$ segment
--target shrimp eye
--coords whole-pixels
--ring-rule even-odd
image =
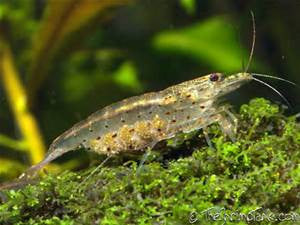
[[[218,74],[214,73],[210,75],[210,81],[215,82],[219,80],[219,78],[220,78]]]

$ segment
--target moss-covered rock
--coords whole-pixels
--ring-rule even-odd
[[[168,155],[168,160],[157,159],[147,160],[141,171],[137,172],[139,164],[132,160],[120,165],[107,164],[91,175],[94,168],[74,173],[67,171],[59,175],[46,175],[36,185],[29,185],[21,190],[10,190],[1,192],[2,202],[0,209],[0,224],[187,224],[191,222],[198,224],[224,224],[226,218],[227,224],[244,224],[255,221],[264,220],[259,224],[272,224],[276,216],[283,216],[287,221],[279,224],[298,224],[300,217],[299,197],[300,173],[300,129],[295,117],[285,117],[278,107],[263,99],[254,99],[247,105],[242,106],[238,115],[239,121],[239,127],[236,142],[232,142],[223,136],[217,125],[210,126],[210,133],[215,149],[209,147],[202,141],[185,141],[176,152],[187,149],[190,155],[183,154],[175,159]],[[248,216],[243,218],[236,216],[230,218],[231,213],[243,213]],[[215,221],[208,215],[215,216]]]

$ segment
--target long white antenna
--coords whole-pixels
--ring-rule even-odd
[[[252,45],[250,54],[248,62],[246,68],[245,72],[247,72],[250,66],[252,59],[254,51],[255,43],[256,35],[256,31],[255,20],[254,13],[251,11],[250,11],[252,19],[253,30]]]
[[[251,75],[262,77],[264,77],[273,79],[280,80],[286,82],[295,86],[299,86],[297,84],[291,81],[281,78],[265,74],[251,73]]]
[[[280,92],[270,85],[256,78],[252,77],[252,79],[268,87],[278,94],[287,104],[289,108],[292,108],[290,103],[289,102]]]

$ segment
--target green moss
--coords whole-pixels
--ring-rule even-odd
[[[188,224],[191,212],[198,212],[198,219],[205,220],[204,210],[214,207],[215,211],[224,207],[226,213],[237,212],[247,213],[262,206],[261,212],[286,213],[292,211],[300,214],[299,200],[300,168],[299,146],[300,142],[300,129],[293,116],[288,118],[282,115],[278,107],[263,99],[254,99],[247,105],[242,106],[238,115],[239,119],[239,130],[237,140],[234,144],[223,136],[216,125],[210,126],[212,141],[216,149],[208,148],[203,141],[196,141],[197,150],[191,152],[192,141],[185,142],[181,145],[193,154],[175,159],[169,156],[168,162],[157,159],[146,163],[143,168],[142,172],[137,174],[138,163],[134,161],[129,161],[122,165],[108,164],[82,183],[94,168],[78,172],[71,172],[67,171],[59,175],[48,175],[42,178],[40,182],[17,191],[12,190],[3,192],[3,197],[7,198],[0,207],[0,224],[155,224]],[[223,220],[215,224],[223,224]],[[206,225],[213,221],[205,221]],[[266,219],[263,224],[269,223]],[[202,224],[197,220],[196,224]]]

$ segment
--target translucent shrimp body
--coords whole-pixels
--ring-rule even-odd
[[[223,131],[228,135],[232,135],[235,126],[234,121],[228,119],[228,110],[223,106],[219,106],[217,102],[220,97],[236,89],[253,78],[250,73],[240,73],[226,77],[220,73],[213,73],[208,75],[204,76],[172,86],[164,90],[158,92],[148,93],[142,95],[129,98],[106,107],[96,112],[84,120],[76,124],[54,140],[45,159],[38,164],[30,168],[27,172],[36,171],[56,158],[67,152],[78,149],[83,147],[94,152],[110,156],[126,152],[136,152],[150,148],[160,141],[174,137],[178,133],[182,132],[186,133],[195,130],[203,128],[215,122],[219,123]]]

